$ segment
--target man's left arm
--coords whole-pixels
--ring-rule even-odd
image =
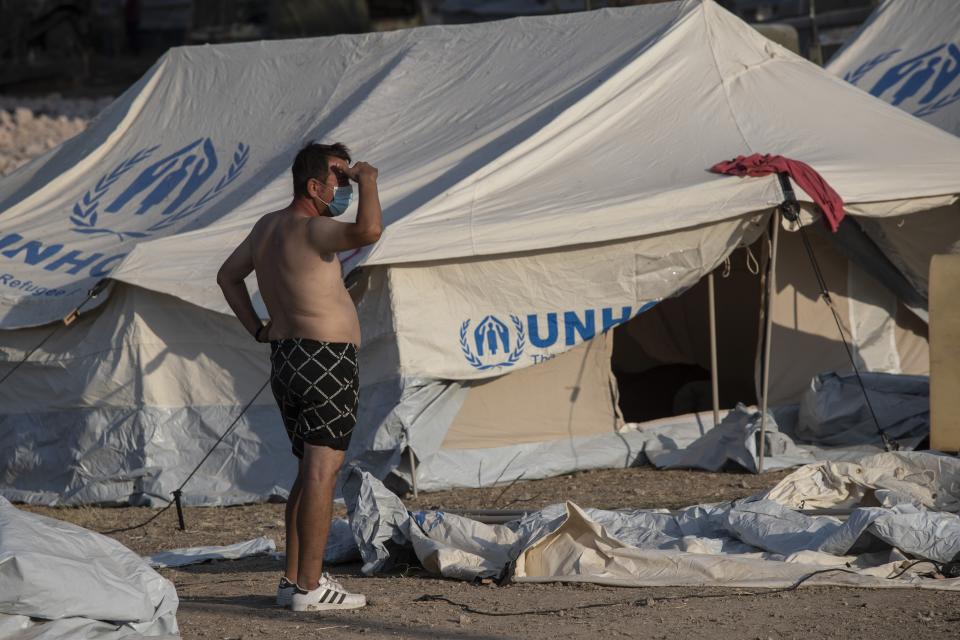
[[[254,308],[244,280],[254,269],[251,238],[249,234],[225,261],[218,272],[217,281],[229,306],[248,332],[256,338],[258,330],[262,334],[267,333],[261,330],[263,325]],[[259,335],[259,341],[266,342],[267,335]]]

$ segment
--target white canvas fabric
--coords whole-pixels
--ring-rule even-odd
[[[144,560],[115,540],[72,524],[19,510],[0,496],[0,629],[4,638],[81,638],[93,640],[114,640],[152,637],[167,638],[179,637],[176,614],[179,601],[173,584],[150,568]]]
[[[960,135],[960,13],[952,0],[884,0],[842,50],[830,60],[827,70],[861,89],[950,134]],[[882,219],[860,219],[860,226],[925,298],[930,258],[935,254],[956,253],[960,245],[960,208],[945,202],[941,207],[913,216],[900,212]],[[893,350],[886,346],[895,335],[895,313],[879,313],[855,298],[851,311],[851,319],[868,356],[878,365],[872,370],[896,372],[897,362],[892,358]],[[865,296],[889,308],[893,303],[888,296],[885,304],[869,293]],[[925,309],[910,308],[926,321]],[[853,290],[863,290],[851,280]]]
[[[943,130],[960,136],[960,15],[953,0],[884,0],[845,47],[832,58],[827,66],[828,70],[875,96]]]
[[[351,455],[381,475],[398,466],[403,449],[420,437],[441,440],[467,394],[461,381],[497,377],[569,350],[660,299],[680,293],[762,229],[764,217],[782,198],[775,177],[743,179],[712,174],[707,167],[740,154],[771,151],[815,166],[859,214],[881,218],[943,205],[960,193],[960,141],[835,78],[769,41],[709,0],[683,2],[457,26],[434,26],[395,32],[172,49],[80,135],[0,181],[0,322],[3,371],[20,358],[103,277],[114,284],[88,307],[101,306],[32,355],[28,365],[0,387],[7,496],[41,502],[151,500],[174,489],[266,379],[265,347],[248,342],[215,284],[216,269],[262,213],[285,206],[291,197],[289,169],[295,151],[308,139],[340,140],[378,167],[386,228],[376,246],[341,256],[355,289],[363,331],[360,414]],[[276,411],[265,393],[237,427],[234,450],[220,449],[184,495],[196,503],[224,503],[285,494],[293,471]],[[549,334],[550,313],[558,319],[556,342],[534,349],[530,316]],[[572,470],[576,457],[548,468]],[[251,278],[255,307],[266,314]]]
[[[173,49],[80,135],[4,180],[0,200],[6,224],[0,253],[11,278],[50,289],[37,296],[6,283],[2,326],[10,328],[51,322],[77,303],[90,283],[113,272],[131,251],[131,265],[113,275],[148,288],[155,266],[168,265],[183,288],[211,288],[212,276],[222,257],[262,212],[284,206],[290,195],[288,169],[293,151],[310,137],[346,141],[381,168],[381,194],[389,224],[379,244],[347,261],[350,266],[458,258],[546,249],[671,231],[763,210],[780,200],[774,178],[743,180],[709,174],[706,167],[742,152],[775,152],[811,163],[849,203],[891,201],[958,193],[956,166],[960,144],[828,77],[822,71],[769,41],[708,0],[461,26],[437,26],[379,34]],[[173,244],[191,256],[187,263],[171,261]],[[174,238],[197,228],[203,233]]]
[[[955,458],[925,453],[890,453],[862,458],[855,463],[832,463],[803,466],[766,494],[726,503],[691,506],[677,511],[584,509],[572,503],[556,504],[503,525],[488,525],[438,510],[408,512],[400,500],[369,474],[353,470],[347,496],[353,536],[365,561],[364,572],[370,574],[385,570],[410,548],[428,571],[448,578],[470,580],[482,577],[506,577],[519,582],[584,582],[623,586],[680,586],[789,587],[799,584],[960,590],[960,579],[933,579],[922,576],[930,566],[904,571],[908,556],[947,563],[960,552],[960,518],[950,511],[958,498],[955,478],[960,466]],[[845,521],[829,516],[804,514],[797,510],[822,505],[844,506],[851,511]],[[870,553],[861,551],[868,535],[874,539]]]
[[[156,553],[143,559],[153,568],[169,568],[220,560],[231,560],[267,554],[276,552],[276,544],[273,539],[264,536],[228,545],[208,546],[173,549]]]

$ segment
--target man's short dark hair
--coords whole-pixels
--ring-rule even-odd
[[[308,196],[307,187],[308,179],[317,179],[324,183],[327,179],[329,170],[328,157],[334,157],[343,159],[350,163],[351,159],[349,149],[343,143],[321,144],[311,141],[299,151],[295,158],[292,168],[293,184],[295,197],[304,197]]]

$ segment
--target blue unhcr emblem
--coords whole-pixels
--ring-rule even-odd
[[[516,335],[511,349],[511,331],[509,326],[494,316],[488,315],[480,321],[470,335],[470,320],[464,321],[460,329],[460,346],[465,358],[470,365],[481,371],[499,367],[511,367],[521,358],[525,345],[525,331],[521,320],[511,313],[510,318]],[[476,353],[470,348],[471,337]]]
[[[216,183],[204,191],[203,188],[216,172],[220,163],[210,138],[200,138],[142,168],[120,193],[111,200],[108,195],[112,187],[126,175],[150,159],[160,145],[142,149],[101,177],[93,188],[74,204],[70,218],[76,233],[115,235],[120,241],[130,238],[143,238],[167,229],[201,210],[221,193],[239,176],[249,157],[249,146],[239,142],[229,166]],[[119,213],[131,213],[137,219],[159,210],[159,220],[151,220],[136,230],[118,229],[114,222]]]
[[[913,98],[917,107],[912,112],[914,116],[923,117],[930,115],[951,104],[960,100],[960,83],[955,82],[960,76],[960,47],[952,43],[944,43],[905,59],[896,61],[883,69],[882,73],[869,90],[872,95],[887,100],[896,107]],[[901,49],[895,49],[875,56],[844,76],[847,81],[857,85],[868,74],[893,58]]]

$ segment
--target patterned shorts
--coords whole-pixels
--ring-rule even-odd
[[[323,342],[309,339],[293,338],[271,342],[271,387],[281,413],[295,456],[302,459],[305,443],[341,450],[347,449],[356,421],[359,382],[356,345],[352,343]]]

